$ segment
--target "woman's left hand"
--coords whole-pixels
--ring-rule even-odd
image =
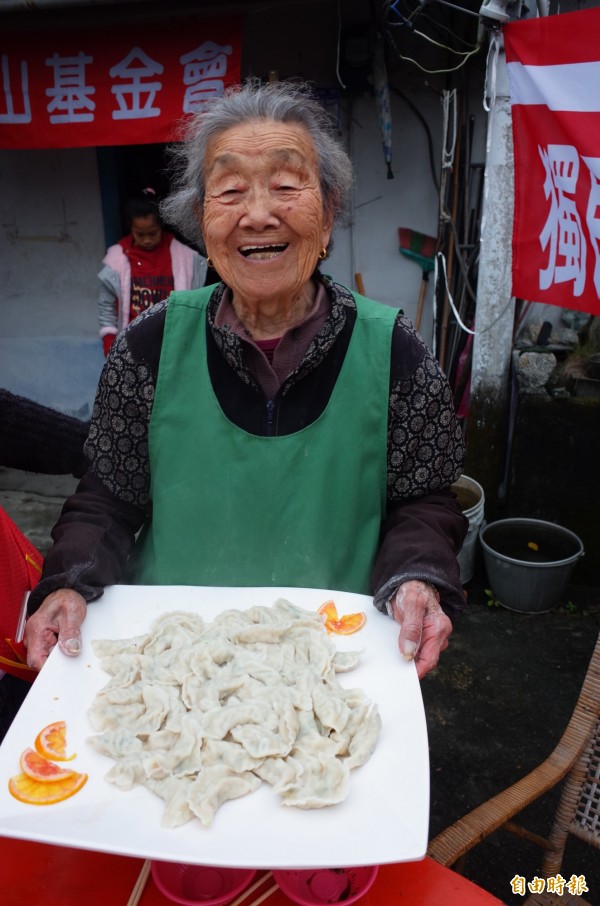
[[[452,632],[452,624],[448,616],[443,612],[434,588],[425,582],[412,580],[402,584],[396,592],[392,600],[392,609],[394,617],[401,627],[398,642],[400,653],[408,660],[415,660],[419,680],[437,666],[441,652],[447,648],[449,638]]]

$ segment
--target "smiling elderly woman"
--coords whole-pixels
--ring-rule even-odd
[[[100,596],[104,586],[125,580],[142,584],[255,585],[324,587],[373,594],[375,605],[401,623],[399,646],[404,657],[415,657],[420,677],[435,666],[464,602],[456,557],[468,525],[450,488],[461,472],[464,448],[445,377],[410,323],[395,309],[354,294],[320,273],[319,262],[326,257],[333,227],[346,217],[351,185],[351,162],[330,130],[329,118],[304,85],[250,83],[213,102],[194,120],[178,153],[174,190],[163,206],[164,217],[191,241],[201,243],[223,282],[200,290],[175,293],[140,316],[117,338],[102,373],[86,448],[90,466],[55,527],[43,577],[31,597],[26,639],[30,664],[39,668],[56,642],[67,654],[78,653],[86,603]]]

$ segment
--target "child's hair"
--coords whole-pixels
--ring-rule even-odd
[[[124,213],[125,221],[130,229],[133,218],[155,216],[159,224],[162,223],[159,210],[159,200],[156,191],[150,187],[142,189],[138,196],[133,197],[128,200],[124,208]]]

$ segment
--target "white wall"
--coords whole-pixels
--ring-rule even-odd
[[[104,251],[103,230],[95,148],[51,150],[0,150],[0,291],[2,295],[2,337],[37,336],[94,336],[97,332],[97,274]]]
[[[354,218],[352,227],[336,233],[334,250],[324,269],[341,282],[355,290],[354,273],[362,274],[366,295],[392,306],[402,308],[409,319],[415,320],[423,270],[419,264],[399,252],[398,227],[404,227],[429,236],[438,236],[439,198],[431,175],[426,132],[407,104],[391,93],[393,150],[392,167],[395,179],[388,179],[381,143],[376,103],[372,97],[364,96],[345,106],[346,129],[345,140],[355,169]],[[432,134],[435,174],[440,179],[443,127],[443,110],[440,98],[429,89],[403,91],[425,118]],[[468,105],[475,120],[472,160],[475,164],[484,162],[485,115],[481,102],[480,86],[476,85]],[[420,332],[426,343],[431,347],[433,335],[433,291],[434,275],[431,271],[427,287]]]
[[[88,417],[103,358],[97,334],[97,274],[104,251],[103,229],[95,149],[66,149],[62,150],[0,150],[0,385],[16,393],[84,418]]]

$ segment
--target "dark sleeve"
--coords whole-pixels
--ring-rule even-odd
[[[465,451],[462,432],[455,415],[450,388],[443,372],[409,321],[399,315],[393,333],[388,420],[388,493],[386,517],[382,526],[380,545],[372,575],[372,584],[376,607],[389,613],[389,598],[401,583],[413,579],[429,582],[439,590],[443,609],[453,620],[464,607],[464,596],[457,557],[469,527],[450,487],[461,475]]]
[[[85,449],[90,466],[74,493],[66,502],[58,521],[52,531],[53,546],[46,556],[41,580],[30,596],[28,610],[33,613],[49,593],[61,588],[73,588],[89,601],[101,596],[103,588],[121,580],[138,531],[148,516],[150,476],[147,435],[154,397],[154,389],[164,326],[165,306],[160,304],[153,307],[120,335],[112,346],[101,375]]]
[[[86,466],[83,448],[88,428],[88,423],[0,388],[0,466],[52,475],[71,474],[79,478],[84,474]]]
[[[421,497],[395,501],[389,507],[388,515],[382,527],[381,542],[372,576],[376,607],[386,612],[389,598],[401,583],[414,579],[420,579],[434,585],[440,593],[442,608],[453,621],[465,607],[465,600],[457,558],[468,527],[468,522],[462,513],[451,490],[447,489]]]
[[[41,580],[31,593],[28,604],[28,613],[34,613],[48,594],[60,588],[69,588],[79,592],[88,602],[100,596],[104,587],[116,583],[121,579],[138,531],[146,518],[145,510],[119,500],[89,471],[80,482],[74,494],[65,502],[59,519],[52,531],[53,545],[45,559]]]

